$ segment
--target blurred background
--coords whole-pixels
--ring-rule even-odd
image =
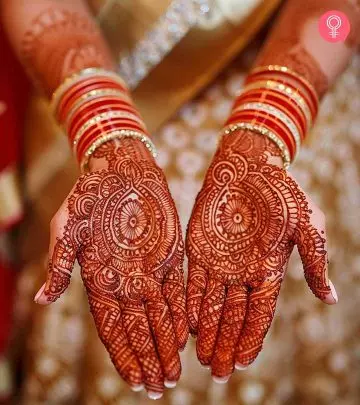
[[[71,286],[59,301],[46,308],[35,305],[32,298],[45,279],[50,220],[68,193],[78,175],[66,138],[52,118],[47,100],[31,88],[0,31],[1,51],[5,62],[0,65],[0,135],[7,160],[0,169],[0,394],[1,404],[46,405],[75,404],[98,405],[143,405],[152,403],[144,393],[133,393],[118,376],[98,338],[88,311],[88,306],[78,269],[74,270]],[[326,214],[330,257],[330,274],[339,294],[339,304],[329,307],[316,300],[306,286],[297,252],[293,254],[282,290],[275,320],[259,358],[247,371],[236,371],[226,385],[213,383],[209,372],[198,364],[192,337],[182,355],[183,373],[176,390],[167,390],[158,405],[358,405],[360,401],[360,288],[360,57],[359,52],[322,102],[319,116],[309,141],[290,171]],[[205,172],[216,148],[217,135],[228,115],[233,101],[283,2],[276,0],[197,0],[193,1],[145,0],[88,0],[89,4],[114,52],[119,71],[133,91],[135,101],[154,136],[159,153],[158,163],[164,169],[185,230],[196,194],[200,189]]]

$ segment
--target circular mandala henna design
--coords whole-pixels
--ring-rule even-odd
[[[288,208],[296,203],[294,193],[288,193],[284,197],[283,190],[286,185],[286,176],[281,170],[277,171],[278,176],[273,175],[274,169],[269,166],[253,164],[249,165],[247,160],[239,154],[231,153],[226,162],[223,157],[219,164],[216,160],[209,170],[203,189],[199,196],[191,221],[189,231],[189,252],[190,256],[205,262],[206,266],[224,283],[240,282],[252,284],[262,280],[268,273],[275,274],[281,271],[283,263],[278,260],[274,261],[272,257],[278,255],[278,251],[290,247],[285,235],[292,231],[297,220],[297,213]],[[278,245],[273,241],[279,241]]]
[[[261,350],[263,341],[272,321],[281,284],[289,258],[296,243],[303,262],[306,279],[315,295],[325,301],[331,295],[327,273],[327,260],[323,224],[318,228],[307,198],[304,193],[286,171],[268,162],[273,153],[273,147],[266,138],[242,130],[231,138],[224,138],[207,173],[203,187],[197,198],[188,227],[186,248],[189,260],[189,273],[187,291],[187,310],[191,332],[197,336],[197,354],[202,365],[211,365],[213,375],[221,377],[230,376],[237,362],[240,368],[249,365]]]
[[[252,223],[252,219],[254,216],[252,204],[250,199],[245,196],[240,195],[236,196],[237,195],[230,197],[227,202],[222,203],[219,209],[219,213],[220,225],[223,230],[225,234],[230,239],[235,239],[239,235],[240,235],[248,230]]]
[[[120,374],[131,385],[145,384],[149,391],[162,392],[165,380],[176,381],[180,377],[181,368],[178,350],[185,346],[188,333],[185,309],[185,292],[182,267],[184,251],[179,220],[163,174],[151,158],[135,160],[124,154],[123,148],[106,145],[95,153],[98,158],[106,158],[109,169],[86,174],[79,179],[68,201],[68,219],[63,236],[57,240],[52,259],[49,265],[49,282],[45,293],[49,300],[55,301],[68,285],[74,260],[78,259],[90,306],[98,332]]]

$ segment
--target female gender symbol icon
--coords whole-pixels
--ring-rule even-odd
[[[344,42],[350,32],[350,24],[349,20],[345,14],[337,10],[331,10],[322,15],[319,20],[319,31],[323,39],[329,42]]]
[[[332,38],[336,38],[337,37],[339,33],[338,30],[341,26],[342,25],[342,21],[339,16],[335,15],[332,15],[328,17],[326,21],[327,26],[330,30],[330,35]]]

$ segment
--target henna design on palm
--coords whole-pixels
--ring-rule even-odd
[[[179,379],[181,368],[178,350],[184,348],[188,334],[185,306],[185,292],[182,266],[184,251],[180,225],[175,207],[162,172],[151,158],[135,160],[110,143],[102,146],[95,154],[97,159],[107,159],[108,169],[86,174],[79,178],[67,202],[66,224],[61,236],[57,238],[49,266],[49,274],[42,300],[56,301],[68,286],[74,261],[78,259],[91,310],[99,336],[107,349],[115,366],[122,377],[135,388],[144,383],[149,391],[162,393],[165,381],[175,382]],[[57,222],[63,223],[62,216]]]
[[[207,173],[203,187],[197,197],[188,228],[186,246],[189,263],[189,273],[187,289],[187,310],[191,333],[197,336],[197,355],[202,365],[211,365],[213,376],[227,378],[232,373],[236,362],[238,369],[247,366],[254,361],[262,347],[263,341],[273,319],[277,299],[290,255],[296,243],[303,262],[306,279],[315,296],[328,303],[336,303],[327,276],[327,259],[323,216],[287,172],[269,161],[274,155],[274,147],[270,141],[258,135],[243,131],[232,137],[224,138]]]

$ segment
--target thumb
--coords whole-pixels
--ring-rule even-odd
[[[328,277],[328,264],[327,243],[325,225],[325,217],[321,210],[308,198],[307,204],[301,208],[305,208],[300,214],[300,219],[296,233],[296,238],[295,242],[297,246],[303,264],[306,281],[314,295],[325,303],[330,305],[338,303],[338,297],[334,285]]]
[[[50,235],[49,258],[47,276],[47,280],[46,281],[37,293],[34,299],[35,302],[42,305],[46,305],[57,300],[69,285],[72,271],[76,257],[76,248],[71,235],[71,229],[70,222],[68,219],[68,213],[66,209],[60,208],[60,209],[53,218],[50,225]]]

